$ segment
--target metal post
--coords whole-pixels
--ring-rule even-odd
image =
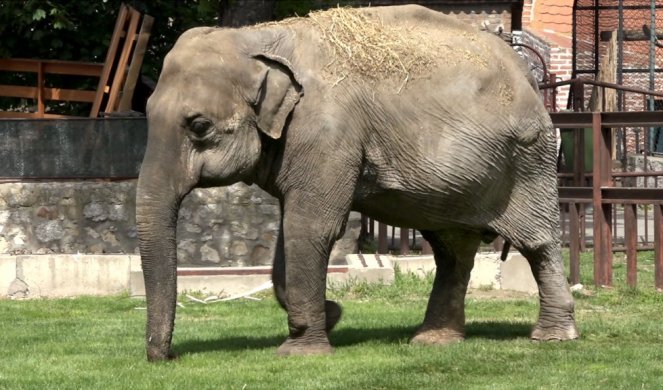
[[[650,45],[649,50],[649,89],[653,92],[655,89],[655,69],[656,67],[655,52],[657,36],[656,35],[656,0],[651,0],[650,19],[650,37],[649,41]],[[647,153],[655,151],[655,132],[653,127],[650,127],[648,136],[649,146]],[[649,95],[649,111],[655,111],[655,103],[654,96]]]
[[[624,231],[626,251],[627,269],[627,286],[634,288],[637,286],[637,210],[637,204],[624,204]]]
[[[618,63],[617,68],[617,84],[623,84],[623,45],[624,39],[623,28],[624,30],[623,21],[624,16],[623,11],[623,0],[618,0],[618,20],[617,39],[618,43],[617,58]],[[624,110],[624,96],[623,91],[617,89],[617,105],[619,110],[622,111]],[[598,52],[594,52],[597,59],[599,55]],[[596,34],[598,37],[598,32]]]
[[[659,204],[653,205],[654,211],[654,226],[655,234],[654,259],[655,287],[658,291],[663,292],[663,216],[663,205]]]
[[[405,228],[400,228],[400,255],[408,255],[409,253],[409,229]]]
[[[427,240],[424,239],[422,243],[422,254],[427,255],[433,254],[433,252],[432,248],[430,244]]]
[[[571,284],[575,285],[580,282],[580,261],[579,257],[580,251],[580,241],[579,204],[572,202],[569,206],[570,213],[569,230],[569,235],[570,241],[569,245],[570,257],[570,276]]]
[[[387,225],[381,222],[379,222],[378,227],[378,253],[381,254],[388,254],[387,231]]]
[[[596,287],[605,286],[610,286],[612,282],[612,205],[608,203],[603,204],[602,193],[602,188],[611,186],[610,158],[611,130],[602,128],[601,113],[594,112],[592,122],[594,148],[593,187],[594,225],[594,279]]]

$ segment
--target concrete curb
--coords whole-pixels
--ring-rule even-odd
[[[86,295],[108,295],[126,293],[136,296],[144,295],[144,284],[139,255],[2,255],[0,259],[0,298],[50,298]],[[433,256],[398,257],[383,255],[350,254],[346,257],[347,265],[330,266],[328,270],[328,284],[333,286],[355,281],[390,284],[394,281],[394,267],[399,267],[401,271],[422,274],[435,271]],[[271,280],[271,267],[222,267],[178,268],[178,292],[199,291],[216,295],[230,295],[243,294]],[[507,289],[535,293],[537,288],[526,261],[520,254],[510,254],[506,262],[501,262],[498,254],[477,254],[469,288]]]

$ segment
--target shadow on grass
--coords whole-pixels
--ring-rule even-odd
[[[195,354],[200,353],[220,351],[231,351],[254,350],[277,347],[285,340],[285,335],[282,337],[273,336],[269,337],[249,337],[245,336],[239,337],[222,337],[214,339],[198,340],[186,340],[173,345],[174,352],[178,355]]]
[[[501,340],[509,340],[521,338],[529,338],[533,324],[524,322],[510,322],[488,321],[484,322],[480,321],[474,321],[466,324],[466,339],[471,339],[476,338],[480,339]]]
[[[285,340],[286,334],[282,336],[258,337],[243,336],[239,337],[222,337],[214,339],[200,340],[186,340],[174,345],[174,350],[177,355],[181,355],[220,351],[234,351],[276,348]],[[330,336],[330,343],[336,347],[345,347],[370,342],[379,342],[387,344],[393,344],[407,342],[415,333],[417,327],[409,326],[391,326],[393,327],[369,328],[353,328],[343,327],[332,332]],[[466,339],[511,340],[521,338],[528,338],[533,324],[525,323],[501,322],[492,321],[490,322],[471,322],[466,325]]]

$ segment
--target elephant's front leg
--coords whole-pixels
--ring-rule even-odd
[[[329,255],[334,243],[343,230],[348,210],[344,207],[300,196],[291,196],[284,203],[282,233],[284,262],[279,265],[278,252],[275,267],[275,276],[277,276],[279,268],[284,269],[285,280],[281,282],[275,277],[275,288],[279,301],[285,305],[288,315],[289,336],[277,351],[280,355],[298,354],[302,355],[332,353],[327,334],[340,318],[340,308],[336,303],[326,300],[326,280]],[[278,286],[285,282],[285,289]],[[279,293],[286,296],[278,297]]]
[[[282,217],[276,245],[272,273],[272,280],[274,288],[274,294],[280,306],[287,311],[286,278],[285,252],[284,245],[283,222]],[[337,303],[330,300],[325,300],[326,332],[328,333],[333,329],[340,319],[342,314],[342,307]],[[283,210],[280,214],[283,215]]]

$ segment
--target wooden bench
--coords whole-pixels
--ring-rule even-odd
[[[27,86],[21,85],[0,85],[0,97],[6,97],[31,99],[36,101],[36,109],[32,112],[0,111],[0,118],[60,118],[70,116],[50,113],[46,112],[46,101],[65,101],[89,103],[93,104],[88,117],[96,117],[103,113],[130,110],[134,91],[147,46],[154,18],[148,15],[143,15],[132,7],[122,4],[116,22],[104,63],[97,63],[53,60],[23,59],[0,59],[0,72],[36,73],[36,85]],[[84,76],[99,78],[96,90],[65,89],[48,87],[46,81],[50,75]]]

